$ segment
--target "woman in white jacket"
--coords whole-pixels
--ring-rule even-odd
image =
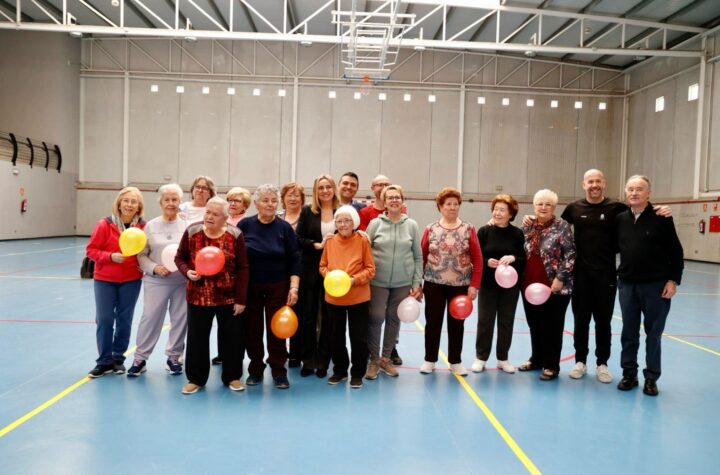
[[[146,371],[146,362],[153,350],[161,334],[166,312],[169,305],[170,322],[171,326],[166,349],[166,370],[173,375],[181,374],[183,370],[180,359],[184,351],[187,328],[187,313],[185,279],[176,269],[172,271],[165,266],[162,259],[163,250],[170,245],[177,246],[187,226],[187,222],[179,217],[178,213],[182,196],[182,189],[176,184],[166,184],[159,188],[159,199],[162,215],[149,221],[144,229],[147,237],[147,246],[138,256],[138,262],[145,275],[143,279],[144,289],[144,307],[136,338],[136,349],[133,364],[127,373],[127,377],[137,377]]]

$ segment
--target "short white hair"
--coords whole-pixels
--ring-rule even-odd
[[[214,196],[208,200],[205,207],[207,208],[207,207],[212,204],[221,205],[223,214],[226,218],[229,214],[229,205],[227,201],[220,197],[216,196]]]
[[[277,187],[273,184],[262,184],[257,187],[253,195],[253,201],[259,201],[263,194],[274,194],[278,202],[280,202],[280,193]]]
[[[533,201],[533,205],[537,204],[540,200],[545,199],[549,200],[555,207],[558,202],[558,195],[553,191],[549,189],[541,189],[534,194]]]
[[[164,195],[172,193],[176,194],[182,201],[183,194],[183,190],[178,184],[174,183],[166,184],[159,187],[158,192],[158,202],[160,203]]]
[[[359,215],[357,211],[353,206],[349,205],[343,205],[336,210],[334,214],[334,219],[337,219],[339,215],[346,214],[350,216],[353,222],[353,229],[357,229],[360,224],[360,219]]]
[[[643,175],[632,175],[627,181],[625,187],[627,188],[628,184],[632,181],[638,179],[643,181],[647,184],[648,188],[648,190],[651,190],[651,184],[650,180],[647,176]]]

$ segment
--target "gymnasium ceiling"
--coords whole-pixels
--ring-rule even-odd
[[[0,0],[0,30],[61,31],[86,36],[165,37],[201,39],[205,38],[335,44],[349,42],[348,25],[355,26],[356,45],[375,44],[383,57],[394,48],[439,49],[474,51],[557,60],[569,63],[624,69],[652,56],[701,57],[699,43],[688,40],[701,38],[720,23],[720,0],[505,0],[419,0],[116,0]],[[367,16],[367,24],[374,24],[389,32],[386,39],[364,38],[357,27]]]

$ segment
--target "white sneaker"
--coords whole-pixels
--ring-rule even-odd
[[[451,371],[461,376],[465,376],[468,374],[467,369],[461,364],[463,363],[459,363],[455,364],[451,364],[450,367]]]
[[[503,371],[503,372],[511,374],[516,372],[516,367],[510,363],[506,360],[498,360],[497,364],[497,368]]]
[[[569,377],[573,379],[580,379],[587,373],[587,369],[586,364],[581,362],[577,362],[573,368],[574,369],[571,369],[569,373]]]
[[[436,364],[433,362],[424,361],[421,365],[420,368],[420,373],[427,374],[428,374],[432,373],[435,369]]]
[[[596,371],[596,376],[598,380],[603,383],[611,383],[613,379],[612,375],[609,371],[607,365],[598,365]]]
[[[472,371],[476,373],[479,373],[484,371],[486,363],[486,361],[478,359],[477,360],[476,358],[471,367]]]

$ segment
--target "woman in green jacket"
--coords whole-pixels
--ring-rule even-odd
[[[398,185],[389,185],[380,195],[387,211],[371,221],[366,231],[370,240],[376,267],[375,276],[371,283],[370,318],[368,336],[368,348],[371,360],[365,375],[366,379],[375,380],[380,370],[392,377],[399,376],[390,359],[390,357],[399,333],[400,323],[397,313],[399,303],[409,295],[421,301],[422,295],[422,254],[417,223],[402,212],[404,200],[403,189]],[[383,321],[385,325],[381,352],[380,340]]]

